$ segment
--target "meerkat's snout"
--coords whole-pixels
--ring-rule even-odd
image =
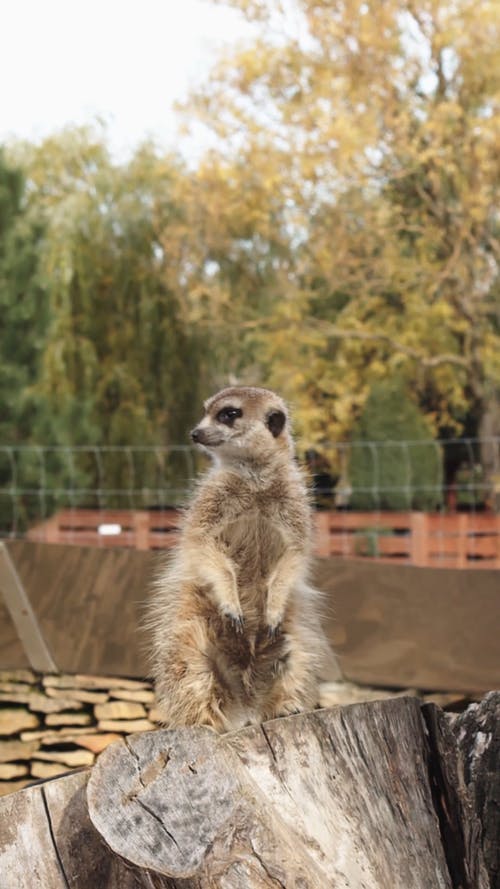
[[[189,434],[192,440],[196,444],[205,445],[209,443],[206,439],[206,432],[202,429],[196,426]]]

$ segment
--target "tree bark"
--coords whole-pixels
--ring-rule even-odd
[[[151,732],[133,736],[106,749],[93,769],[30,788],[0,800],[0,884],[3,889],[178,889],[327,889],[390,889],[498,889],[498,743],[500,699],[498,692],[454,719],[430,704],[422,709],[415,698],[401,698],[301,714],[220,736],[203,727]]]
[[[479,821],[481,840],[485,863],[490,879],[491,889],[500,889],[500,693],[489,693],[480,703],[471,705],[468,709],[453,720],[452,727],[460,751],[464,780],[468,790],[470,800]]]

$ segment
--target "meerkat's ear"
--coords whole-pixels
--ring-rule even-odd
[[[275,439],[281,434],[286,422],[286,416],[284,412],[280,410],[274,410],[267,415],[266,420],[266,424]]]

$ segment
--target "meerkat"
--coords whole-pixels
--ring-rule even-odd
[[[183,519],[179,541],[159,577],[149,612],[157,704],[164,726],[207,725],[222,732],[311,708],[318,705],[318,675],[328,647],[319,622],[319,594],[309,583],[312,535],[312,517],[306,485],[295,459],[287,409],[282,399],[271,390],[249,387],[233,387],[222,390],[205,402],[205,416],[191,433],[192,440],[210,454],[214,463],[201,480]]]

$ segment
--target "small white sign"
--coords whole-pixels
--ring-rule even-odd
[[[122,526],[119,524],[100,524],[97,529],[99,534],[105,536],[112,536],[119,535],[122,531]]]

